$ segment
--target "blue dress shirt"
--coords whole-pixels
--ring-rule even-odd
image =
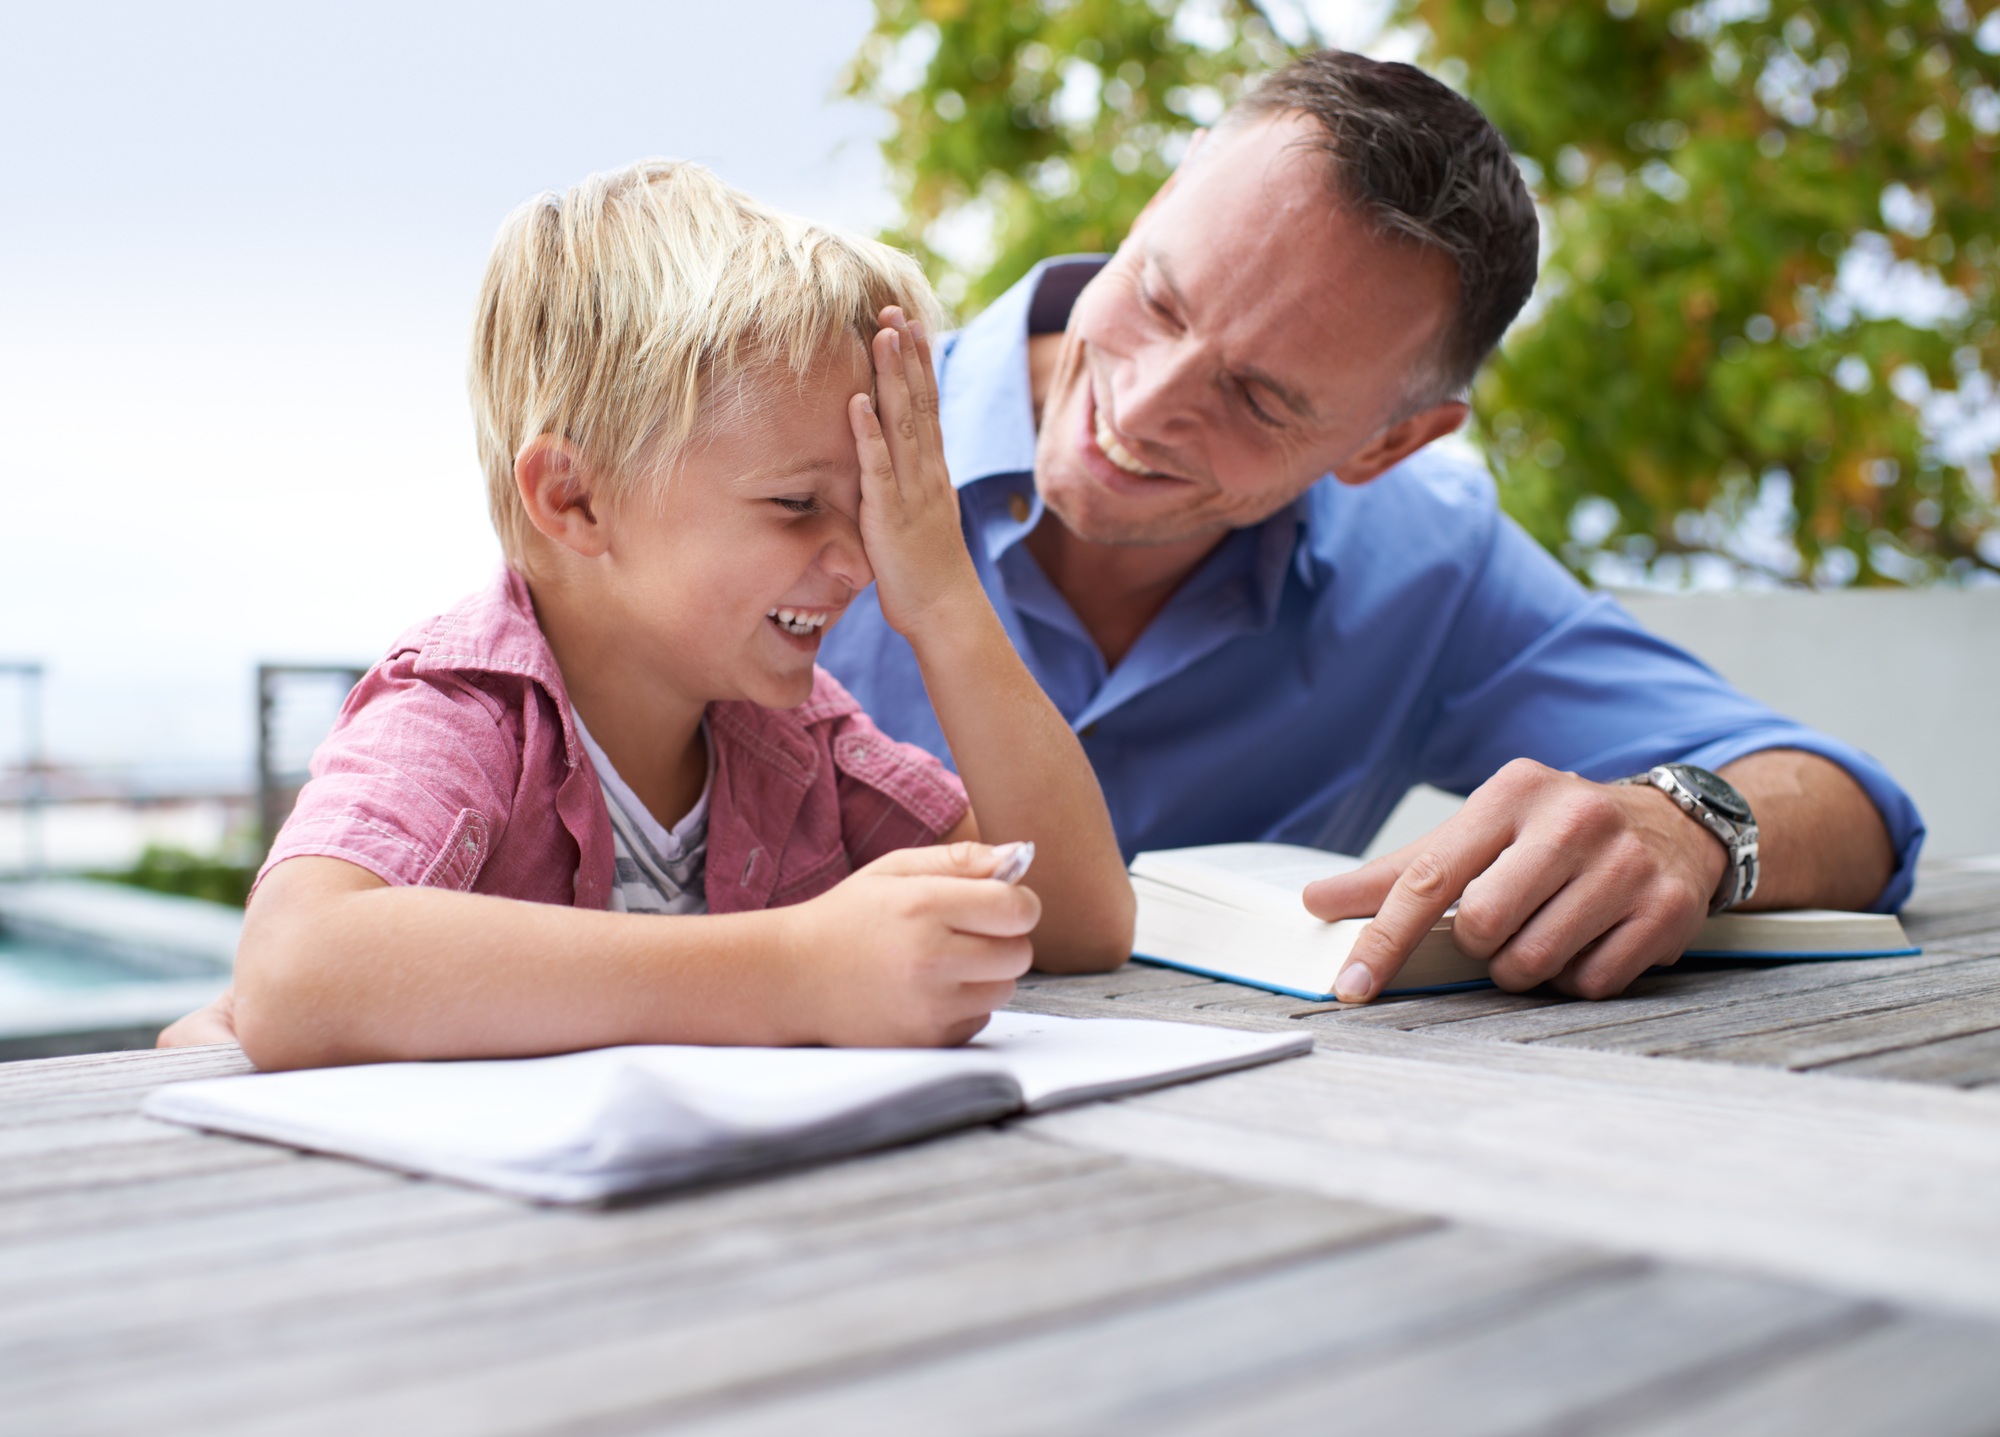
[[[1033,482],[1035,431],[1026,351],[1030,333],[1060,329],[1076,293],[1101,259],[1049,260],[941,347],[941,421],[968,542],[982,582],[1018,652],[1080,738],[1100,781],[1124,852],[1260,838],[1359,854],[1409,789],[1420,782],[1465,795],[1517,756],[1605,781],[1675,760],[1714,769],[1752,752],[1781,746],[1816,753],[1844,767],[1867,791],[1886,821],[1899,863],[1875,907],[1892,912],[1909,896],[1924,829],[1913,803],[1874,759],[1749,700],[1689,654],[1645,632],[1613,598],[1586,590],[1502,512],[1484,468],[1432,448],[1360,487],[1324,477],[1282,513],[1229,535],[1180,588],[1120,662],[1112,668],[1021,541],[1044,516]],[[885,623],[871,587],[826,637],[820,657],[885,731],[951,760],[910,646]]]

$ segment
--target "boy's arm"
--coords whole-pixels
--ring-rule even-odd
[[[287,859],[267,874],[249,906],[237,959],[233,1022],[246,1054],[263,1069],[396,1060],[526,1056],[629,1043],[932,1045],[959,1043],[977,1032],[1030,961],[1028,938],[1041,910],[1033,895],[997,882],[964,882],[993,872],[994,852],[981,844],[891,853],[820,897],[788,908],[733,915],[665,917],[593,911],[422,887],[392,886],[354,864],[324,856]]]
[[[1055,972],[1114,969],[1130,955],[1135,903],[1102,793],[1076,736],[1024,666],[980,585],[964,543],[957,501],[944,463],[935,380],[927,337],[910,327],[900,311],[888,310],[873,345],[880,419],[867,396],[856,396],[850,407],[862,469],[861,528],[885,618],[911,643],[937,716],[969,795],[980,838],[986,843],[1033,840],[1038,858],[1024,881],[1041,895],[1044,916],[1033,936],[1036,966]]]

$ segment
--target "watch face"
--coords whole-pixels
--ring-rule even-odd
[[[1704,769],[1689,765],[1676,764],[1670,766],[1677,777],[1723,817],[1735,823],[1748,823],[1752,816],[1750,808],[1737,790],[1718,776]]]

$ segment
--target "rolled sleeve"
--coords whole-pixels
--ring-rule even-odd
[[[393,886],[472,887],[509,815],[520,778],[519,744],[506,737],[507,711],[477,686],[456,675],[419,675],[412,654],[394,655],[368,672],[349,697],[334,728],[312,757],[310,776],[258,875],[259,883],[278,863],[300,856],[327,856],[353,863]]]
[[[1897,913],[1911,896],[1926,828],[1913,801],[1876,759],[1848,744],[1788,720],[1778,719],[1769,725],[1706,744],[1672,760],[1714,770],[1753,753],[1775,749],[1791,749],[1815,754],[1841,767],[1862,787],[1882,818],[1898,859],[1890,880],[1867,911]]]
[[[1467,794],[1513,758],[1526,757],[1603,782],[1677,760],[1713,769],[1755,752],[1783,748],[1814,753],[1840,766],[1861,785],[1881,815],[1899,862],[1871,909],[1894,912],[1910,897],[1925,830],[1915,804],[1878,761],[1847,744],[1793,721],[1743,694],[1693,656],[1647,632],[1611,597],[1586,592],[1513,524],[1504,521],[1449,642],[1433,724],[1417,761],[1421,778],[1448,791]]]

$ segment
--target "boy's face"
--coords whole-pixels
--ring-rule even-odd
[[[873,577],[859,536],[860,468],[845,406],[854,394],[869,391],[872,377],[862,344],[854,338],[829,349],[803,381],[780,366],[752,370],[733,393],[720,396],[716,422],[692,443],[660,492],[642,485],[610,515],[608,556],[617,579],[609,594],[633,657],[691,700],[745,699],[772,708],[793,707],[808,698],[820,637]]]

